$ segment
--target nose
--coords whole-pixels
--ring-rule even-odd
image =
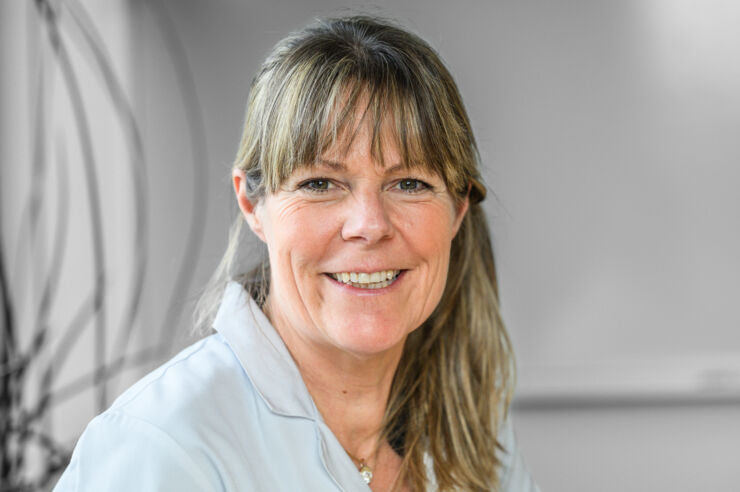
[[[347,241],[360,241],[369,244],[374,244],[393,236],[393,225],[389,219],[387,206],[383,201],[383,197],[380,192],[368,191],[360,194],[355,194],[349,201],[345,220],[341,232],[342,238]]]

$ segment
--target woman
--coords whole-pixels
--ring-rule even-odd
[[[287,38],[276,47],[253,81],[241,143],[233,172],[234,189],[243,220],[267,247],[269,261],[250,274],[226,285],[238,244],[240,217],[214,284],[222,298],[213,325],[217,334],[198,342],[128,390],[86,429],[56,490],[369,490],[487,490],[536,491],[519,457],[506,417],[512,389],[513,372],[510,346],[498,312],[495,271],[485,216],[479,204],[486,194],[477,169],[477,153],[471,127],[455,83],[437,55],[423,40],[387,22],[365,16],[321,21]],[[211,319],[207,296],[201,319]]]

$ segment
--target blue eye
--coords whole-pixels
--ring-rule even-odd
[[[399,189],[408,193],[416,193],[431,188],[428,184],[420,180],[411,178],[406,178],[399,181],[397,185]]]

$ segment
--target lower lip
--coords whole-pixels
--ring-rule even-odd
[[[355,295],[366,296],[380,295],[392,292],[403,278],[408,270],[402,270],[391,284],[383,288],[367,289],[353,286],[336,280],[328,274],[323,274],[335,285],[343,289],[347,292]]]

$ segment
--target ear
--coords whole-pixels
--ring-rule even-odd
[[[453,237],[456,235],[468,210],[469,206],[469,191],[462,202],[455,206],[456,212],[456,216],[455,221],[453,227]]]
[[[246,176],[244,170],[235,167],[232,172],[233,185],[238,205],[243,215],[251,230],[265,243],[265,237],[262,222],[258,214],[259,207],[259,203],[254,203],[247,198],[246,191]]]

